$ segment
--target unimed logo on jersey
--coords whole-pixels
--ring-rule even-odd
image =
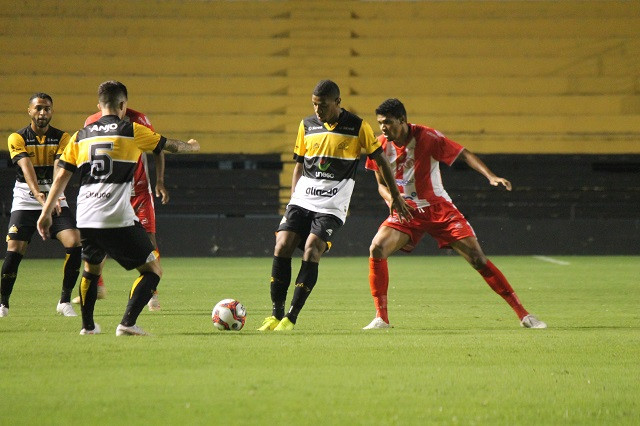
[[[95,124],[88,127],[89,132],[107,132],[116,130],[118,128],[118,124],[116,123],[109,123],[111,124],[99,125]]]

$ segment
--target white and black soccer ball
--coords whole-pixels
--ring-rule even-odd
[[[227,330],[238,331],[242,329],[245,323],[246,317],[246,309],[240,302],[234,299],[223,299],[214,306],[212,313],[212,317],[213,325],[219,330]]]

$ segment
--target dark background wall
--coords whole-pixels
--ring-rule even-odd
[[[441,167],[445,186],[456,204],[469,220],[486,252],[497,255],[520,254],[558,255],[615,254],[640,254],[640,155],[519,155],[493,154],[480,156],[495,173],[512,181],[514,188],[511,192],[489,186],[486,179],[462,164]],[[187,155],[168,156],[166,178],[171,194],[169,205],[157,205],[158,242],[163,256],[271,256],[275,231],[280,218],[280,176],[282,165],[279,155]],[[365,171],[361,162],[349,218],[334,240],[332,255],[347,256],[367,256],[369,244],[387,210],[377,194],[375,180],[371,172]],[[11,203],[11,193],[15,172],[5,154],[0,160],[0,227],[6,233]],[[62,252],[58,244],[50,242],[43,243],[35,236],[28,257],[57,257]],[[435,242],[427,236],[415,251],[420,254],[448,253],[437,249]],[[78,188],[75,175],[66,194],[71,199]]]

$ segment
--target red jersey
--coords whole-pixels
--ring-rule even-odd
[[[409,124],[410,140],[405,146],[399,147],[382,135],[378,138],[395,174],[396,183],[404,199],[412,206],[419,208],[437,204],[446,201],[451,202],[451,199],[443,186],[440,172],[439,163],[443,162],[449,166],[453,163],[462,151],[464,147],[446,137],[438,131],[425,126]],[[365,167],[371,170],[378,171],[377,164],[372,159],[367,159]]]
[[[136,168],[134,172],[134,177],[132,193],[132,197],[148,193],[152,193],[152,189],[148,177],[148,168],[146,155],[143,153],[138,160]],[[140,112],[127,108],[125,116],[130,122],[134,122],[143,125],[153,131],[155,131],[150,121],[146,115]],[[101,111],[98,112],[88,117],[85,121],[84,125],[85,127],[102,117]]]

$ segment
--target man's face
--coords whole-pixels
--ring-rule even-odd
[[[405,120],[389,116],[377,114],[377,121],[381,131],[388,141],[396,141],[401,142],[401,138],[403,134]]]
[[[51,120],[52,116],[52,104],[49,100],[40,98],[33,99],[28,108],[28,113],[31,118],[32,122],[36,128],[45,129],[49,124]]]
[[[316,115],[320,121],[330,124],[336,123],[341,112],[340,102],[340,98],[333,99],[328,97],[312,95],[312,102],[314,109]]]

